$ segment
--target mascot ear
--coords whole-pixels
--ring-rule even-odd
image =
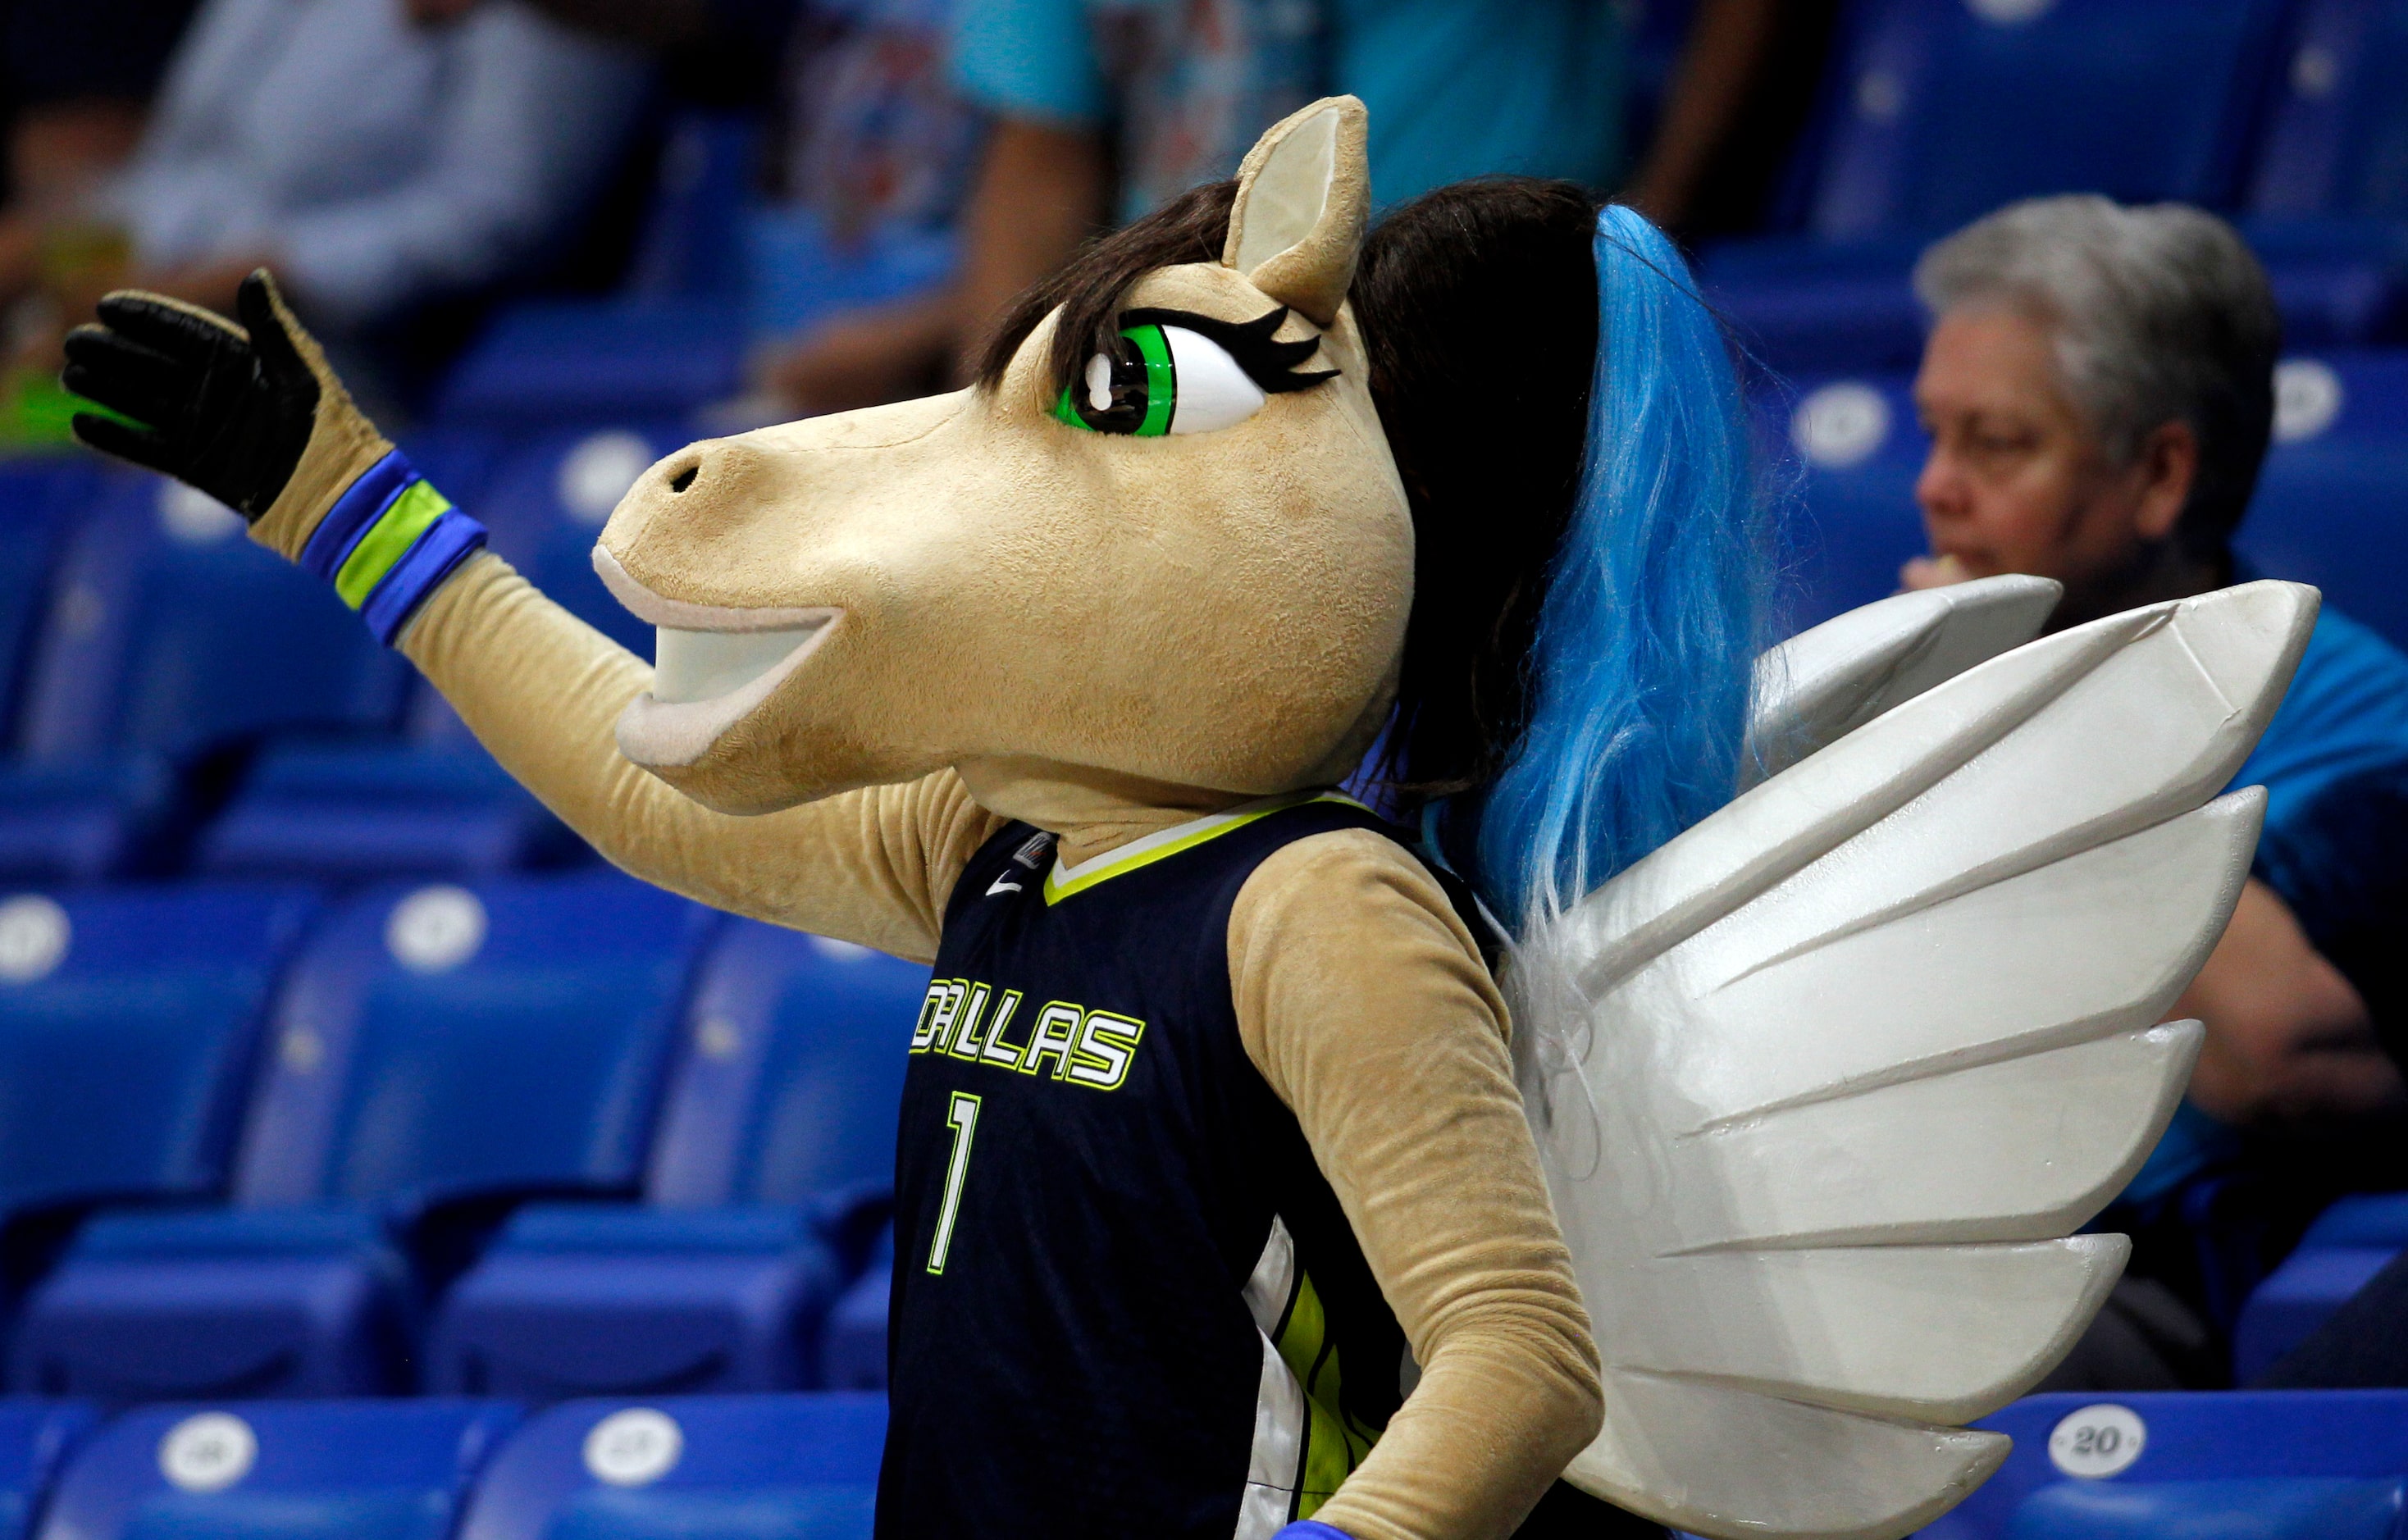
[[[1369,175],[1365,150],[1368,114],[1362,103],[1351,95],[1316,101],[1266,132],[1242,163],[1223,262],[1249,278],[1263,292],[1327,328],[1349,290],[1368,220]]]

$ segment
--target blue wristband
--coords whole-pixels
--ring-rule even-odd
[[[305,545],[298,561],[305,569],[332,583],[345,603],[360,612],[379,641],[390,647],[417,607],[466,557],[486,542],[485,527],[454,507],[415,471],[404,455],[394,449],[362,474],[334,505]]]
[[[1343,1532],[1321,1521],[1309,1519],[1292,1522],[1277,1533],[1273,1540],[1353,1540]]]

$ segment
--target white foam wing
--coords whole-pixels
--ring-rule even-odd
[[[2037,635],[2061,596],[2062,586],[2050,578],[2006,575],[1930,590],[1899,593],[1840,615],[1792,638],[1760,658],[1756,670],[1756,722],[1749,762],[1756,778],[1768,777],[1910,698]]]
[[[2263,792],[2217,796],[2274,710],[2315,618],[2315,592],[2294,584],[2257,583],[2100,620],[1962,668],[1962,660],[2046,612],[2035,592],[1986,602],[1988,620],[1899,650],[1909,667],[1828,665],[1856,685],[1828,692],[1816,720],[1859,724],[1625,872],[1524,948],[1514,965],[1526,1096],[1606,1365],[1607,1429],[1566,1476],[1593,1493],[1707,1535],[1898,1537],[1947,1509],[2004,1458],[2006,1440],[1960,1426],[2018,1395],[2069,1348],[2119,1273],[2128,1247],[2122,1236],[2069,1236],[2129,1179],[2172,1116],[2199,1046],[2197,1022],[2159,1023],[2229,920],[2253,853]]]

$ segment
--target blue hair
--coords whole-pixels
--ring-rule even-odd
[[[1729,349],[1670,241],[1634,210],[1612,205],[1599,210],[1594,246],[1600,302],[1584,464],[1572,510],[1551,566],[1526,664],[1531,704],[1528,723],[1495,780],[1467,802],[1472,880],[1487,903],[1524,935],[1733,796],[1744,751],[1755,658],[1768,630],[1771,568],[1769,519],[1752,475],[1748,426]]]

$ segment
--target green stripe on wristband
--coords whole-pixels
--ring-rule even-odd
[[[346,605],[357,610],[376,587],[421,536],[452,504],[430,484],[421,479],[398,495],[374,526],[363,535],[337,574],[334,587]]]

